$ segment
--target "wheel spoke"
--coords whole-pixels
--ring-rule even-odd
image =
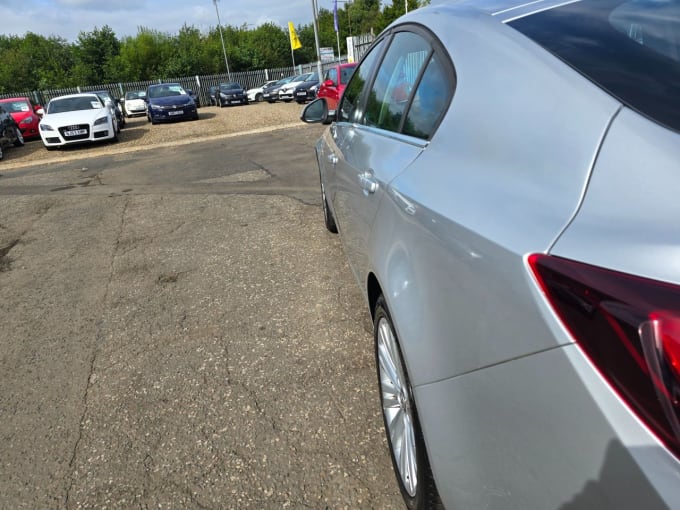
[[[404,428],[404,441],[402,447],[403,464],[401,469],[404,485],[411,496],[415,495],[417,484],[417,463],[415,437],[413,425],[411,418],[410,413],[405,413]]]

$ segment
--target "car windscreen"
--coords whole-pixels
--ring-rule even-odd
[[[7,111],[11,113],[20,113],[27,112],[31,111],[31,107],[29,103],[25,100],[15,100],[17,101],[0,102],[0,105]]]
[[[125,100],[143,99],[146,95],[146,93],[144,92],[127,92],[125,96]]]
[[[149,87],[148,94],[149,98],[153,98],[168,97],[175,96],[186,95],[186,91],[179,85],[158,85],[160,86]]]
[[[59,99],[54,99],[48,104],[47,114],[52,114],[83,110],[98,109],[103,108],[103,105],[99,99],[95,96],[84,96],[82,97],[75,97]]]
[[[631,108],[672,129],[680,132],[680,3],[674,0],[582,0],[526,16],[507,23],[541,45]]]
[[[227,83],[225,84],[221,84],[220,86],[220,90],[237,90],[241,89],[241,88],[240,84],[236,83]]]

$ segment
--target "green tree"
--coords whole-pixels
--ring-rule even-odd
[[[96,28],[91,32],[80,32],[75,50],[76,63],[73,72],[75,78],[80,84],[90,85],[113,82],[120,78],[120,72],[114,64],[116,58],[120,52],[120,43],[111,28],[106,25],[100,29]]]
[[[34,90],[48,88],[62,87],[70,85],[70,72],[73,65],[73,48],[63,39],[55,37],[46,38],[40,35],[29,32],[22,37],[14,36],[10,37],[0,36],[0,60],[3,64],[0,68],[0,91],[5,92]]]

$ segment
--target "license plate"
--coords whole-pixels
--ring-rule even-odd
[[[168,112],[168,115],[171,116],[178,115],[182,115],[184,113],[183,110],[175,110],[177,111],[172,111]]]
[[[297,92],[297,96],[306,96],[306,92]]]
[[[69,137],[77,136],[86,134],[88,130],[84,129],[77,129],[79,130],[74,130],[64,131],[64,136]]]
[[[238,100],[234,100],[234,101],[229,102],[232,104],[239,104],[242,102]]]

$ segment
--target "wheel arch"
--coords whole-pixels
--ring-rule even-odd
[[[378,299],[383,293],[382,288],[375,274],[374,273],[370,273],[367,278],[366,288],[367,298],[369,309],[371,316],[372,321],[375,320],[375,310]]]

